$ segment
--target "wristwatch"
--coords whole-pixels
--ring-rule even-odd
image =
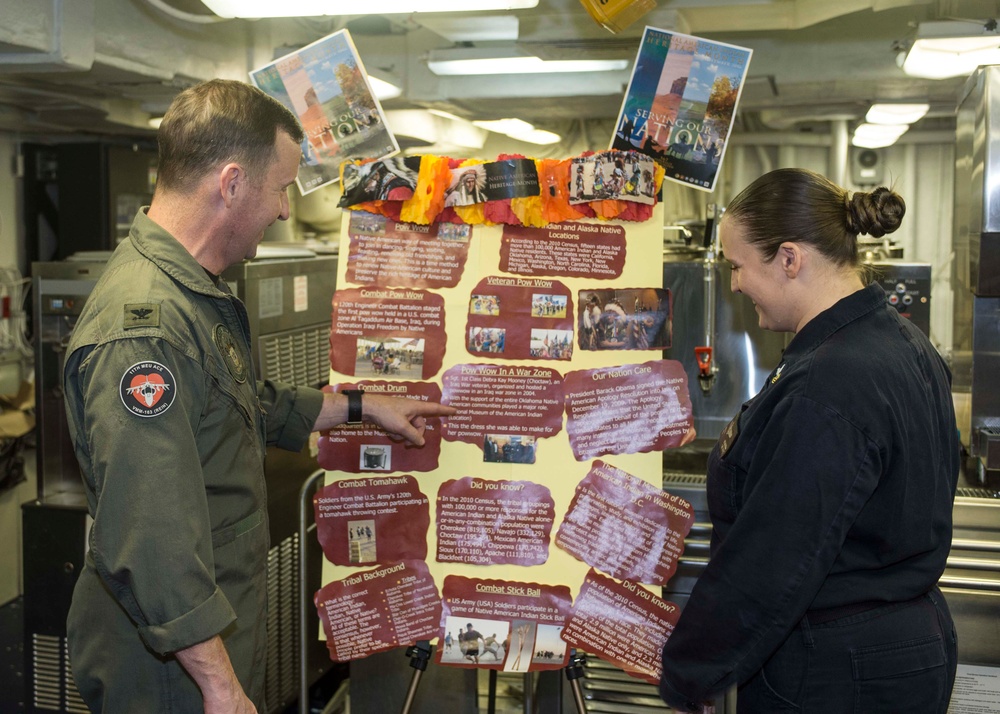
[[[362,389],[351,389],[349,390],[343,390],[341,393],[347,396],[348,402],[348,412],[346,424],[350,425],[355,425],[363,423],[362,396],[364,392]]]

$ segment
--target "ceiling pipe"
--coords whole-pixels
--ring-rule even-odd
[[[830,168],[830,179],[840,187],[846,184],[848,162],[849,142],[847,121],[843,119],[836,119],[830,122],[831,128]]]

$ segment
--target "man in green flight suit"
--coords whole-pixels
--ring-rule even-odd
[[[253,379],[246,310],[217,276],[230,266],[253,256],[267,226],[289,216],[287,189],[296,178],[303,132],[294,114],[259,90],[241,82],[212,80],[183,91],[169,108],[159,131],[159,174],[152,205],[137,214],[128,238],[118,247],[86,304],[67,349],[64,376],[68,420],[93,519],[86,562],[75,589],[68,620],[69,649],[74,678],[86,703],[94,712],[254,712],[263,709],[268,528],[263,464],[266,445],[301,450],[311,432],[363,419],[421,446],[426,418],[454,414],[447,406],[377,395],[335,394]]]

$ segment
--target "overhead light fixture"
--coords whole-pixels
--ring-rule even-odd
[[[553,132],[537,129],[531,124],[522,120],[514,118],[505,118],[505,119],[486,121],[472,121],[475,126],[493,132],[503,134],[511,138],[528,143],[544,145],[560,142],[563,137]]]
[[[427,109],[428,113],[446,119],[453,121],[469,121],[451,113],[440,110],[434,109]]]
[[[872,124],[911,124],[922,118],[929,111],[929,104],[923,103],[874,103],[866,114],[865,121]]]
[[[441,76],[519,74],[619,71],[627,69],[630,60],[561,60],[547,61],[535,56],[525,54],[517,48],[461,48],[431,51],[428,56],[428,68],[435,74]]]
[[[418,19],[419,24],[424,27],[452,42],[514,41],[519,37],[519,19],[514,15],[506,15],[480,16],[470,17],[442,15]]]
[[[375,96],[380,102],[398,97],[402,94],[402,89],[393,83],[379,78],[375,76],[369,75],[369,81],[371,89]]]
[[[563,139],[560,135],[550,131],[537,129],[518,134],[510,134],[511,138],[528,143],[539,145],[547,145],[557,143]]]
[[[909,125],[905,124],[890,125],[863,123],[856,128],[852,138],[852,145],[864,148],[880,148],[892,145],[909,129]]]
[[[1000,35],[995,22],[984,23],[956,21],[920,22],[915,40],[906,54],[901,66],[907,75],[929,79],[940,79],[970,75],[981,65],[1000,64]]]
[[[513,118],[504,118],[506,119],[483,121],[473,121],[474,125],[492,132],[500,133],[508,135],[521,134],[534,130],[534,125],[519,119]]]
[[[476,0],[469,2],[459,3],[454,0],[368,0],[363,2],[324,0],[202,0],[205,6],[220,17],[235,18],[308,17],[332,15],[352,16],[378,14],[401,14],[472,11],[505,11],[537,7],[538,0]]]
[[[471,122],[452,116],[442,116],[443,113],[433,112],[421,109],[410,109],[408,110],[389,110],[385,112],[386,122],[395,134],[419,139],[431,145],[441,144],[476,149],[481,149],[485,143],[488,131],[474,126]]]

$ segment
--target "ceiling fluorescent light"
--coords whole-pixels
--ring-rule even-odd
[[[911,124],[922,118],[929,109],[929,104],[905,103],[874,103],[866,114],[865,121],[872,124]]]
[[[930,79],[941,79],[972,74],[978,66],[1000,63],[1000,37],[995,30],[987,30],[985,24],[973,22],[941,21],[919,23],[916,37],[902,64],[902,69],[907,75]]]
[[[543,145],[552,144],[561,141],[562,137],[555,133],[549,131],[536,129],[532,124],[516,118],[505,118],[505,119],[486,121],[472,121],[475,126],[493,132],[503,134],[511,138],[528,143]]]
[[[884,125],[863,123],[857,127],[852,138],[852,145],[865,148],[880,148],[892,145],[908,130],[909,126],[905,124],[897,125]]]
[[[441,76],[553,73],[617,71],[627,69],[630,60],[568,60],[546,61],[534,56],[525,55],[514,49],[476,48],[457,48],[459,49],[431,51],[428,57],[428,68],[435,74]]]
[[[428,113],[446,119],[453,121],[468,121],[451,113],[440,110],[434,109],[427,109]]]
[[[384,101],[398,97],[402,94],[402,89],[394,84],[374,76],[369,75],[369,82],[371,86],[371,90],[379,101]]]
[[[526,133],[534,130],[534,126],[531,124],[522,120],[514,118],[508,118],[504,119],[487,121],[473,121],[473,124],[483,129],[494,132],[513,136],[518,133]]]
[[[560,135],[549,131],[537,129],[533,129],[530,131],[519,134],[508,134],[511,138],[528,143],[540,145],[545,145],[557,143],[563,139]]]
[[[514,41],[518,39],[519,31],[519,19],[514,15],[501,15],[469,17],[441,15],[418,19],[419,24],[424,27],[452,42]]]
[[[474,126],[470,122],[457,118],[444,118],[440,114],[420,109],[409,110],[389,110],[385,112],[387,125],[391,128],[394,134],[416,138],[431,144],[445,144],[475,149],[481,149],[485,143],[488,131]]]
[[[459,3],[454,0],[368,0],[361,2],[323,0],[201,0],[217,16],[231,18],[308,17],[333,15],[348,16],[379,14],[401,14],[472,11],[505,11],[537,7],[538,0],[477,0]]]

